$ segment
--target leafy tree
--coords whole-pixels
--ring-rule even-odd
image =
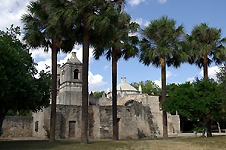
[[[105,92],[106,91],[102,91],[98,92],[97,91],[93,93],[94,98],[101,98],[102,96]]]
[[[223,44],[226,40],[226,39],[221,39],[221,29],[211,28],[205,23],[201,23],[201,24],[194,27],[190,36],[188,34],[186,38],[190,49],[189,54],[190,56],[188,62],[191,64],[196,64],[199,68],[203,67],[203,70],[204,78],[208,78],[208,67],[213,61],[217,64],[221,64],[226,58],[226,53],[225,48]],[[211,125],[209,121],[209,123],[208,130],[210,134],[208,134],[208,136],[212,136],[211,132]]]
[[[167,84],[166,87],[166,94],[170,96],[174,93],[175,89],[179,86],[179,84],[171,83],[172,84]]]
[[[30,110],[35,111],[41,109],[44,105],[44,107],[49,105],[50,89],[50,84],[51,80],[50,79],[51,75],[49,73],[45,73],[44,71],[40,72],[40,78],[37,79],[33,76],[38,73],[35,68],[35,64],[32,59],[30,55],[26,45],[21,42],[17,37],[20,35],[20,31],[19,27],[14,28],[12,25],[6,32],[0,30],[0,53],[1,57],[0,62],[0,92],[1,90],[0,99],[0,134],[1,132],[2,124],[5,117],[8,111],[20,111],[25,110],[23,111]]]
[[[222,110],[222,114],[217,117],[217,118],[221,117],[219,118],[224,122],[225,122],[226,114],[226,92],[225,94],[226,86],[226,64],[224,64],[224,65],[220,67],[220,71],[216,73],[218,84],[219,82],[219,87],[221,92],[220,95],[223,101]],[[212,116],[211,118],[213,118]],[[216,116],[215,117],[216,119]],[[219,122],[219,119],[218,120]]]
[[[148,93],[146,94],[152,95],[154,93],[156,95],[161,95],[161,90],[158,85],[154,84],[156,83],[150,80],[145,80],[147,81],[142,81],[138,83],[136,82],[131,82],[133,83],[129,84],[138,90],[139,90],[139,85],[141,85],[142,91],[144,93]]]
[[[212,79],[208,79],[202,78],[204,79],[196,79],[193,83],[187,82],[178,86],[172,95],[164,101],[164,105],[163,106],[165,110],[169,112],[173,112],[178,111],[178,114],[191,120],[195,121],[200,120],[198,121],[202,122],[201,127],[206,128],[208,127],[209,115],[215,116],[219,116],[219,115],[221,111],[222,99],[220,96],[220,90],[217,83]]]
[[[130,33],[132,33],[136,32],[139,26],[136,22],[131,22],[131,16],[119,9],[117,10],[116,10],[114,15],[108,18],[114,18],[110,21],[112,21],[107,29],[105,33],[106,33],[102,39],[106,39],[103,41],[95,42],[98,44],[94,52],[94,56],[97,60],[102,55],[106,55],[107,60],[112,60],[112,104],[113,126],[113,138],[114,140],[118,140],[118,132],[117,111],[117,62],[120,58],[124,58],[126,60],[130,58],[130,57],[134,57],[138,52],[136,45],[138,42],[138,38],[135,36],[129,36]],[[121,7],[120,5],[117,7]]]
[[[226,107],[226,92],[225,94],[226,88],[226,64],[224,64],[224,65],[220,67],[220,71],[216,73],[218,84],[219,82],[219,86],[221,90],[221,96],[224,101],[224,110]]]
[[[28,6],[28,13],[22,16],[22,21],[24,24],[25,35],[24,40],[33,48],[43,47],[46,52],[50,46],[52,50],[52,92],[51,90],[52,96],[51,110],[50,129],[50,142],[55,141],[55,129],[56,111],[57,81],[57,53],[60,49],[65,52],[71,51],[73,47],[75,39],[71,35],[76,31],[72,30],[72,24],[65,27],[63,15],[57,14],[57,10],[65,6],[66,0],[59,1],[53,0],[37,0],[35,1],[31,1]]]
[[[148,66],[152,64],[157,67],[161,67],[161,71],[162,91],[162,100],[163,102],[166,98],[166,65],[169,66],[179,67],[185,55],[181,48],[180,47],[181,40],[183,33],[183,27],[181,24],[180,26],[176,28],[175,25],[176,25],[176,21],[172,19],[168,19],[168,17],[163,17],[159,19],[151,21],[149,25],[143,29],[141,33],[144,37],[141,42],[140,45],[140,62]],[[163,110],[163,134],[164,138],[168,138],[167,123],[167,118],[165,110]]]

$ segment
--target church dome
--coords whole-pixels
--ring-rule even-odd
[[[125,94],[130,95],[136,95],[141,93],[141,91],[139,91],[135,88],[126,82],[126,77],[122,77],[121,79],[121,83],[117,86],[117,95],[120,95],[122,98]],[[112,96],[112,90],[109,90],[108,88],[107,93],[107,98],[113,97]]]
[[[126,77],[121,77],[121,82],[117,87],[117,91],[133,91],[138,92],[138,90],[126,82]]]

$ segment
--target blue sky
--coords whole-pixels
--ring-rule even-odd
[[[139,23],[142,27],[147,26],[150,21],[154,19],[158,19],[162,16],[166,16],[177,21],[177,26],[183,24],[185,28],[185,32],[189,34],[194,26],[204,22],[209,24],[209,27],[222,28],[222,37],[226,37],[226,8],[225,10],[226,0],[152,0],[127,0],[126,2],[125,11],[130,14],[133,20]],[[132,58],[127,61],[123,60],[119,60],[118,65],[118,84],[121,82],[120,77],[125,76],[128,83],[149,80],[155,81],[160,86],[160,68],[156,68],[152,66],[145,66],[141,63],[140,63],[138,58]],[[90,70],[89,76],[90,90],[95,91],[107,90],[109,87],[111,90],[111,62],[107,61],[104,56],[97,60],[92,59],[92,49],[90,49]],[[23,26],[20,20],[22,14],[26,13],[26,6],[31,0],[0,0],[0,21],[1,19],[0,29],[4,30],[12,24],[23,27]],[[167,83],[183,83],[187,81],[192,80],[196,77],[202,78],[202,69],[199,69],[196,65],[182,64],[180,68],[167,67]],[[40,70],[45,68],[45,64],[51,65],[51,52],[46,53],[41,49],[31,51],[35,62],[38,63],[38,69]],[[209,76],[216,79],[215,72],[218,71],[218,67],[213,63],[209,68]],[[62,63],[66,61],[70,54],[59,53],[58,56],[58,62]],[[73,51],[77,51],[77,55],[80,60],[82,60],[82,48],[80,45],[76,45]]]

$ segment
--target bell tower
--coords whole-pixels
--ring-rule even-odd
[[[59,90],[57,98],[57,104],[70,105],[81,105],[82,103],[82,64],[78,59],[76,55],[76,52],[72,52],[72,54],[71,58],[67,60],[67,62],[63,64],[60,68],[60,73],[59,86],[58,84]]]

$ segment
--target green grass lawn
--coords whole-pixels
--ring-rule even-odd
[[[208,150],[212,149],[217,150],[221,150],[225,149],[226,150],[226,137],[224,136],[217,136],[219,137],[203,138],[200,137],[196,138],[195,137],[189,138],[171,138],[166,140],[158,138],[159,139],[150,139],[128,140],[121,140],[117,141],[107,140],[90,140],[88,145],[81,145],[79,140],[59,140],[53,143],[47,142],[49,141],[40,140],[36,140],[30,141],[32,140],[24,141],[0,141],[0,150],[128,150],[146,150],[150,149],[157,150],[159,149],[164,150],[200,150]]]

